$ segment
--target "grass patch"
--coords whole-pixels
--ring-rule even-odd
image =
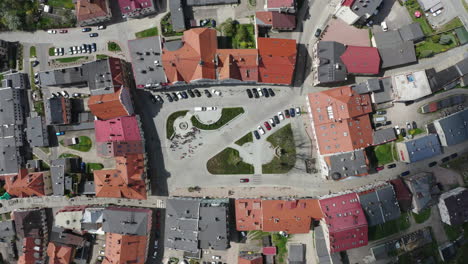
[[[110,56],[103,54],[97,54],[96,56],[96,60],[106,59]]]
[[[207,168],[210,173],[215,174],[254,174],[254,168],[252,164],[245,163],[239,155],[239,152],[236,150],[231,148],[227,148],[222,151],[210,159],[207,163]]]
[[[277,258],[279,263],[285,263],[285,259],[287,254],[287,244],[289,237],[285,237],[279,234],[280,233],[276,233],[272,235],[272,244],[276,246],[277,248]]]
[[[424,131],[422,129],[418,128],[414,129],[409,130],[408,134],[409,132],[409,134],[414,136],[420,134],[424,133]]]
[[[418,22],[421,26],[422,30],[426,36],[431,35],[434,31],[433,29],[427,20],[422,9],[417,1],[418,0],[408,0],[404,4],[408,11],[410,16],[414,22]],[[417,11],[421,12],[421,17],[417,18],[413,14]]]
[[[143,38],[147,37],[158,36],[159,34],[158,29],[157,27],[154,27],[138,32],[135,33],[136,38]]]
[[[440,28],[436,31],[438,32],[442,32],[451,31],[459,27],[460,27],[464,26],[459,17],[455,17],[455,18],[445,24]]]
[[[189,110],[183,110],[185,111],[180,111],[172,113],[168,118],[166,124],[166,135],[167,139],[171,139],[171,138],[175,131],[174,130],[174,122],[178,117],[182,117],[186,115],[188,111]]]
[[[30,58],[35,58],[37,56],[36,52],[36,48],[35,46],[31,46],[30,49]]]
[[[418,214],[414,213],[412,214],[414,219],[416,223],[420,224],[423,223],[429,219],[431,215],[431,208],[429,207],[427,208]]]
[[[63,154],[59,155],[59,158],[80,158],[80,156],[74,154],[68,153],[61,153]]]
[[[275,150],[279,147],[281,149],[280,153],[280,157],[274,157],[272,161],[266,164],[262,164],[262,171],[264,174],[281,173],[286,173],[291,170],[294,166],[296,161],[296,148],[292,131],[291,124],[288,124],[271,135],[267,139],[268,142],[270,142]]]
[[[119,45],[117,43],[113,42],[109,42],[107,43],[108,49],[109,51],[116,52],[121,51],[121,49]]]
[[[248,0],[249,5],[252,7],[256,7],[256,0]]]
[[[49,5],[53,7],[57,7],[70,9],[74,9],[75,7],[75,6],[71,0],[48,0],[47,3]]]
[[[244,136],[235,142],[235,144],[239,145],[240,146],[241,146],[249,142],[253,142],[253,136],[251,132],[248,133]]]
[[[409,228],[411,224],[410,224],[407,213],[402,213],[400,217],[397,219],[390,221],[387,222],[383,224],[374,226],[368,228],[368,238],[370,241],[375,240],[381,239],[396,233],[401,232]]]
[[[444,223],[443,224],[444,230],[446,234],[448,239],[451,241],[453,241],[463,234],[463,230],[461,225],[448,225]]]
[[[71,149],[83,152],[87,152],[91,149],[92,145],[92,141],[89,137],[85,136],[79,136],[78,143],[78,144],[67,146],[66,147]],[[63,145],[63,140],[62,139],[59,143]]]
[[[448,37],[450,37],[451,41],[449,44],[441,44],[437,42],[432,42],[434,41],[430,38],[426,38],[426,40],[417,44],[415,48],[417,57],[420,58],[424,58],[432,56],[436,54],[444,52],[457,46],[457,41],[454,35],[452,34],[447,34]]]
[[[51,47],[50,49],[49,47],[49,53],[48,51],[49,55],[50,56],[54,56],[55,54],[55,47]]]
[[[77,61],[84,58],[87,58],[87,56],[77,56],[75,57],[70,57],[60,58],[54,59],[54,61],[62,63],[69,63]]]
[[[98,170],[102,170],[104,168],[103,164],[97,163],[86,163],[86,173],[90,174],[94,172],[92,171]]]
[[[468,3],[464,0],[460,0],[462,3],[464,7],[464,8],[468,14]]]
[[[34,108],[35,112],[39,113],[38,114],[38,115],[43,116],[45,115],[44,109],[44,105],[43,101],[38,101],[34,102]]]
[[[250,24],[242,24],[234,23],[233,19],[228,19],[220,25],[220,29],[226,37],[229,37],[231,41],[231,48],[238,49],[252,49],[256,48],[255,41],[254,25]]]
[[[379,166],[393,162],[394,160],[392,153],[393,153],[392,149],[395,148],[396,148],[392,142],[376,146],[374,149],[375,157],[377,158],[378,164]]]
[[[210,124],[204,124],[199,121],[196,116],[192,116],[191,121],[193,125],[194,126],[200,129],[205,130],[215,130],[220,128],[225,125],[239,115],[243,113],[244,113],[244,109],[241,107],[237,107],[233,108],[223,108],[222,111],[220,119],[215,122],[216,123]]]
[[[173,29],[171,21],[171,14],[170,12],[164,16],[161,20],[160,24],[162,32],[162,35],[166,37],[175,36],[181,36],[184,34],[181,32],[175,32]]]

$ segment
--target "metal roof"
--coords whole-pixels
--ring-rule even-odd
[[[333,180],[338,180],[345,177],[363,175],[368,173],[367,159],[363,149],[359,149],[354,151],[327,156],[326,158],[329,159],[329,167],[330,165],[329,175]]]
[[[41,85],[46,86],[70,86],[78,84],[85,84],[87,80],[86,79],[82,72],[82,67],[76,66],[75,67],[71,67],[59,69],[48,71],[39,72],[39,78]]]
[[[227,249],[229,246],[229,234],[228,223],[229,199],[223,199],[218,201],[214,200],[203,200],[200,204],[199,212],[200,216],[199,225],[199,234],[200,248],[204,249],[223,250]]]
[[[186,25],[185,18],[183,1],[181,0],[172,0],[170,1],[169,2],[169,10],[170,10],[172,26],[173,30],[177,32],[185,30],[187,28]]]
[[[200,199],[182,198],[171,198],[166,201],[165,242],[165,247],[194,253],[199,252],[198,245],[198,232],[199,211]]]
[[[342,81],[346,80],[347,74],[346,67],[340,57],[345,51],[346,47],[342,44],[337,42],[331,41],[320,41],[317,45],[317,56],[319,60],[319,64],[317,73],[318,79],[320,83],[326,83]]]
[[[417,41],[423,39],[425,36],[419,23],[415,22],[410,24],[402,26],[402,27],[398,29],[398,31],[403,41]]]
[[[305,245],[303,244],[289,244],[288,255],[288,263],[291,264],[305,264]]]
[[[373,226],[381,224],[398,218],[401,214],[393,187],[390,185],[386,185],[388,186],[381,187],[369,192],[364,193],[359,195],[359,199],[362,207],[366,215],[367,221],[369,226]]]
[[[48,137],[47,128],[45,125],[44,118],[41,116],[37,116],[35,117],[28,117],[27,120],[27,128],[26,132],[28,141],[32,147],[46,147],[49,145],[49,141]]]
[[[365,1],[354,1],[354,2],[351,8],[352,12],[353,12],[360,17],[364,17],[368,18],[373,15],[373,14],[378,8],[383,1],[384,0],[369,0]]]
[[[400,160],[410,163],[415,162],[433,157],[438,155],[442,153],[441,146],[437,134],[427,134],[429,135],[420,136],[413,139],[402,142],[397,143],[398,151],[406,152],[404,156],[410,160],[405,160],[401,158],[401,152],[400,155]]]
[[[162,68],[161,51],[161,41],[160,37],[156,36],[155,37],[151,37],[132,40],[129,41],[128,44],[130,52],[134,76],[137,87],[141,85],[152,84],[157,84],[167,82],[163,67]]]

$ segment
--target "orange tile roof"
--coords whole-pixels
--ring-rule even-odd
[[[242,231],[261,230],[263,229],[262,222],[262,208],[261,199],[236,199],[235,202],[236,224],[237,231]]]
[[[320,154],[330,154],[340,152],[346,152],[370,146],[373,142],[373,132],[368,113],[372,112],[372,108],[369,95],[359,95],[348,86],[344,86],[320,92],[309,94],[308,97],[313,118],[315,132],[315,136],[318,142]]]
[[[143,264],[145,263],[147,243],[147,237],[145,236],[123,235],[115,233],[106,233],[106,240],[105,257],[102,264],[122,264],[126,263],[139,264]]]
[[[102,17],[107,16],[110,11],[106,0],[92,0],[94,1],[86,0],[77,0],[75,6],[75,11],[77,19],[78,22],[98,17]]]
[[[235,79],[245,81],[258,81],[258,51],[254,49],[217,49],[218,62],[217,71],[218,75],[218,79],[222,80],[229,79]]]
[[[73,252],[73,248],[68,246],[62,245],[57,245],[53,242],[49,242],[47,250],[47,254],[49,258],[49,264],[67,264],[71,263],[72,259]]]
[[[35,238],[31,237],[27,237],[23,239],[23,246],[21,250],[21,255],[18,259],[18,264],[34,264],[42,261],[42,258],[40,257],[40,253],[37,259],[35,255],[36,251],[34,249],[35,245],[36,246],[35,242]]]
[[[238,264],[263,264],[263,258],[260,254],[259,256],[244,256],[246,257],[239,256],[238,259]]]
[[[89,98],[88,102],[88,106],[92,113],[97,117],[104,120],[115,118],[123,116],[127,116],[132,114],[132,110],[127,107],[123,101],[122,94],[128,92],[127,88],[122,88],[114,93],[108,94],[94,95]]]
[[[288,39],[268,38],[258,38],[257,40],[258,50],[260,58],[259,63],[259,82],[266,83],[285,84],[287,85],[292,83],[295,68],[297,48],[295,40]]]
[[[180,81],[187,82],[200,79],[215,79],[215,72],[214,57],[217,47],[217,43],[216,30],[207,28],[195,28],[184,32],[183,40],[184,44],[180,49],[174,51],[170,51],[164,48],[162,52],[162,57],[163,67],[168,80],[172,83]]]
[[[27,169],[20,169],[19,174],[8,175],[2,176],[5,180],[5,188],[8,193],[12,196],[18,197],[43,196],[45,195],[44,172],[35,172],[29,173]]]
[[[308,233],[310,229],[312,221],[312,218],[317,219],[322,218],[322,212],[318,200],[312,199],[303,199],[299,200],[293,200],[289,201],[279,200],[262,200],[263,216],[263,231],[271,232],[278,231],[284,231],[291,234],[300,233]]]
[[[116,157],[116,169],[104,170],[98,170],[94,171],[94,176],[96,193],[96,197],[130,198],[128,199],[146,199],[146,186],[144,174],[144,154],[131,154],[124,156]]]

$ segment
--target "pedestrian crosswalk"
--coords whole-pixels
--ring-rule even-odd
[[[256,174],[258,175],[253,175],[252,179],[252,183],[257,184],[261,184],[262,182],[262,175]]]

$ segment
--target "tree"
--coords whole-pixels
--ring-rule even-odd
[[[442,35],[440,39],[439,43],[443,45],[447,45],[451,43],[452,42],[452,38],[448,35]]]
[[[440,35],[433,35],[431,38],[433,43],[438,43],[439,42],[441,38]]]
[[[228,18],[225,22],[221,23],[220,28],[221,32],[226,36],[230,36],[231,37],[236,33],[236,29],[234,24],[232,18]]]
[[[420,57],[421,58],[425,58],[429,57],[433,55],[433,51],[431,50],[423,50],[422,52],[421,50]]]
[[[17,30],[21,28],[22,23],[19,17],[14,13],[11,13],[9,12],[4,15],[4,19],[5,25],[8,29],[13,31]]]

